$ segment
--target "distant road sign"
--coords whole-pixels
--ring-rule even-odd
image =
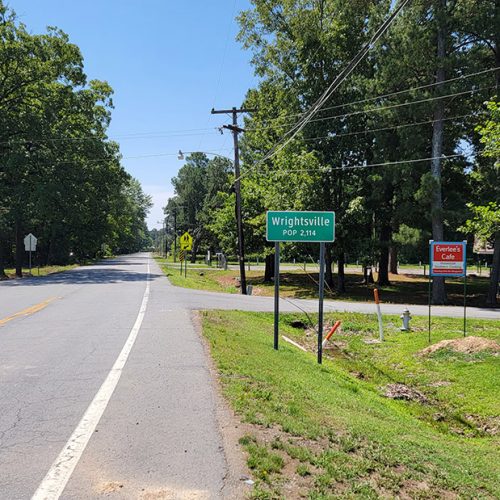
[[[430,241],[430,276],[464,277],[466,273],[466,242],[448,242]]]
[[[191,250],[192,248],[193,237],[187,232],[185,232],[180,238],[180,249],[183,250]]]
[[[331,211],[268,211],[266,215],[266,241],[284,242],[288,241],[299,242],[333,242],[335,238],[335,213]]]
[[[25,251],[36,251],[37,239],[32,233],[29,233],[24,239]]]

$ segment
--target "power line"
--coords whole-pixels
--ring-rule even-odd
[[[207,131],[212,131],[216,134],[216,127],[211,128],[191,129],[167,132],[130,134],[121,136],[111,136],[104,139],[96,136],[66,137],[55,137],[26,139],[20,139],[0,142],[0,145],[26,143],[32,143],[69,142],[77,142],[97,140],[98,141],[111,141],[121,139],[121,140],[138,139],[151,139],[173,137],[184,137],[206,135]],[[182,133],[185,132],[190,132],[199,131],[198,133]]]
[[[271,171],[264,172],[259,170],[260,175],[261,173],[274,174],[304,172],[308,172],[315,171],[324,174],[339,170],[343,171],[348,170],[372,168],[376,167],[391,166],[401,164],[409,164],[430,161],[436,159],[449,159],[459,157],[465,157],[465,154],[455,154],[451,155],[444,155],[437,157],[431,157],[390,162],[377,163],[373,164],[336,167],[328,167],[321,169],[290,169]]]
[[[370,40],[362,48],[358,53],[331,83],[326,90],[309,110],[305,112],[303,116],[296,125],[283,135],[285,136],[259,161],[262,163],[274,156],[293,140],[320,109],[327,100],[332,94],[345,80],[354,70],[369,51],[385,32],[389,27],[406,4],[409,3],[409,0],[403,0],[402,2],[388,18],[382,24]]]
[[[370,40],[362,48],[358,53],[333,81],[326,90],[316,102],[304,115],[295,126],[287,132],[284,136],[260,161],[255,164],[253,168],[264,162],[274,156],[295,138],[305,126],[313,117],[330,96],[353,71],[373,46],[386,31],[406,4],[408,4],[410,0],[403,0],[399,6],[397,6],[393,13],[385,20]],[[238,182],[241,175],[236,179],[232,182]],[[289,136],[286,140],[286,136]]]
[[[333,139],[350,136],[355,136],[365,134],[378,132],[383,131],[392,130],[435,123],[436,120],[426,120],[428,121],[415,122],[398,125],[384,127],[373,129],[369,129],[365,130],[333,135],[321,136],[310,138],[306,138],[302,140],[306,142],[323,139]],[[476,113],[469,113],[469,114],[445,118],[441,121],[448,121],[460,119],[465,118],[472,116],[476,116]]]
[[[449,79],[442,82],[436,82],[406,89],[373,97],[328,107],[323,108],[322,111],[327,111],[365,103],[399,95],[407,93],[453,82],[460,80],[464,80],[472,77],[500,70],[500,66],[477,72]],[[276,121],[284,118],[300,116],[304,113],[293,113],[291,114],[284,115],[275,118],[271,118],[266,121]],[[247,130],[252,130],[252,128],[248,128]]]
[[[318,118],[310,120],[309,123],[319,122],[339,118],[344,118],[357,115],[370,113],[374,113],[392,109],[410,106],[447,98],[454,97],[471,93],[476,93],[485,90],[489,90],[497,87],[493,84],[492,86],[479,88],[440,96],[436,96],[408,102],[379,107],[374,107],[364,110],[359,110],[346,113]],[[264,130],[275,127],[272,126],[265,127],[246,128],[247,131]],[[282,125],[286,127],[286,124]]]
[[[222,73],[224,66],[226,58],[227,50],[229,42],[231,28],[235,18],[236,9],[238,0],[234,0],[233,8],[232,12],[227,28],[226,32],[226,36],[220,67],[213,99],[212,104],[212,109],[215,108],[215,103],[218,93],[220,89],[222,78]],[[202,144],[206,134],[203,134],[198,143],[198,149],[201,149]],[[207,119],[206,125],[208,126],[211,120],[213,115],[211,113]]]
[[[208,127],[204,128],[180,129],[179,130],[143,132],[130,133],[121,135],[111,136],[107,139],[113,140],[124,139],[142,139],[155,138],[206,135],[206,131],[216,131],[217,127]],[[334,106],[323,108],[322,111],[326,111],[364,103],[373,101],[435,86],[439,83],[432,83],[425,85],[406,89],[396,92],[381,95],[366,99],[351,102]],[[36,143],[47,142],[70,141],[102,140],[94,136],[70,137],[69,136],[63,137],[59,136],[57,137],[13,140],[0,142],[0,145],[16,143],[32,142]],[[440,84],[444,84],[499,70],[500,66],[486,70],[457,77],[440,82]],[[289,117],[300,116],[304,113],[297,113],[295,114],[289,114],[274,118],[270,118],[267,122],[275,121]],[[247,131],[273,128],[271,126],[247,127]],[[341,115],[336,115],[330,118],[350,116],[348,113]],[[492,87],[487,87],[482,90],[494,88]],[[410,105],[413,103],[403,103]],[[331,117],[322,117],[328,119]],[[456,94],[450,94],[449,96]]]
[[[139,155],[132,156],[128,156],[117,158],[116,157],[87,159],[88,158],[83,158],[82,160],[87,163],[95,163],[112,161],[117,160],[119,161],[124,160],[135,159],[150,158],[159,157],[178,156],[178,152],[176,153],[159,153]],[[78,160],[58,160],[60,161],[46,162],[52,164],[61,164],[72,163]],[[219,157],[216,152],[212,151],[206,151],[201,153],[212,154]],[[217,149],[216,151],[232,151],[232,148]],[[192,153],[197,151],[193,151]]]

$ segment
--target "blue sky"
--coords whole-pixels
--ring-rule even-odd
[[[10,0],[9,5],[33,33],[43,32],[47,26],[56,26],[68,34],[71,41],[79,46],[85,59],[85,69],[89,79],[107,80],[115,91],[113,116],[108,135],[120,143],[124,168],[142,183],[144,190],[153,197],[154,205],[148,220],[149,228],[161,226],[162,207],[173,192],[170,180],[183,164],[177,158],[177,151],[212,151],[232,157],[232,137],[228,134],[221,135],[215,128],[231,120],[224,115],[210,115],[211,107],[228,108],[241,105],[246,92],[256,82],[250,62],[251,54],[242,50],[235,38],[238,31],[235,15],[249,6],[249,0],[193,0],[189,2],[165,0],[85,0]]]

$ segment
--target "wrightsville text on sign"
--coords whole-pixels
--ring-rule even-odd
[[[268,211],[266,222],[266,239],[269,241],[312,242],[332,242],[335,238],[335,212],[277,211]]]

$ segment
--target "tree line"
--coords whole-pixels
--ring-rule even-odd
[[[246,118],[242,143],[242,192],[246,250],[272,255],[272,247],[265,243],[265,210],[334,210],[336,214],[336,241],[326,247],[326,281],[341,293],[346,291],[345,261],[377,262],[379,285],[387,285],[399,259],[428,262],[428,240],[460,241],[467,238],[469,255],[475,238],[495,245],[487,303],[496,303],[500,268],[500,192],[498,152],[498,101],[500,78],[500,0],[412,0],[347,78],[296,135],[293,127],[363,47],[395,6],[392,0],[253,0],[250,8],[239,15],[239,40],[252,54],[252,63],[260,83],[248,91],[243,107],[257,110]],[[178,209],[200,235],[199,243],[234,253],[236,245],[232,183],[234,179],[228,172],[218,194],[189,215]],[[165,208],[167,216],[171,217],[173,205],[189,205],[189,193],[179,181],[200,162],[193,156],[174,182],[176,195]],[[301,256],[318,251],[313,246],[286,244],[285,256]],[[433,303],[446,303],[445,279],[434,278]]]
[[[40,264],[60,264],[113,252],[123,253],[137,251],[149,242],[145,219],[152,200],[144,194],[138,181],[132,178],[121,165],[118,145],[106,136],[111,117],[113,90],[107,82],[98,80],[89,81],[84,71],[82,54],[65,33],[57,28],[48,28],[45,34],[32,34],[0,0],[0,278],[5,277],[4,271],[7,266],[14,266],[19,277],[26,258],[23,239],[30,231],[38,238],[37,257]]]

